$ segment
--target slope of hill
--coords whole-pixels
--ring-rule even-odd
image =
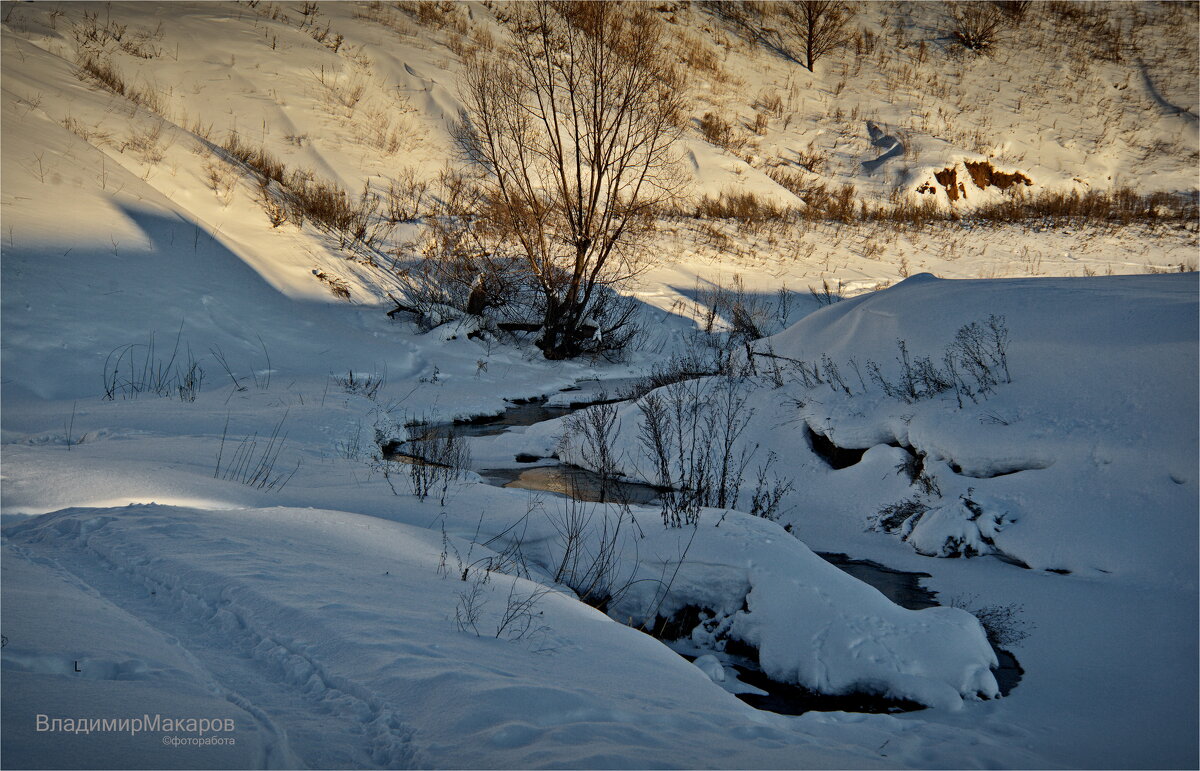
[[[464,61],[507,40],[513,7],[502,3],[252,3],[8,3],[3,11],[0,228],[4,562],[4,764],[16,767],[1115,767],[1196,765],[1196,282],[1195,271],[1197,127],[1196,5],[1032,3],[981,56],[954,43],[952,8],[933,4],[855,3],[845,46],[804,69],[772,3],[665,3],[653,7],[688,103],[678,155],[689,185],[644,245],[644,270],[619,289],[633,300],[641,335],[619,360],[545,361],[529,336],[435,303],[388,316],[423,274],[465,158],[458,141]],[[714,382],[744,392],[756,454],[737,479],[743,494],[694,511],[694,527],[665,527],[659,507],[586,504],[483,484],[481,473],[522,453],[597,466],[595,454],[560,421],[440,446],[418,426],[499,413],[517,401],[611,390],[682,361],[711,365],[726,367]],[[946,605],[1010,608],[1028,627],[1021,684],[1000,699],[984,628],[960,607],[908,611],[813,556],[809,546],[925,574]],[[957,385],[905,399],[895,338],[939,368],[958,328],[1004,315],[1012,380],[965,398]],[[902,715],[814,712],[792,718],[744,705],[726,647],[748,646],[775,679],[828,692],[859,690],[917,701],[927,709]],[[141,715],[231,720],[237,728],[170,745],[156,732],[39,730],[39,719],[128,720]],[[618,472],[657,483],[640,434],[643,412],[630,401],[612,432]],[[985,209],[1061,196],[1093,209],[1000,222]],[[682,634],[708,653],[694,666],[639,630],[686,624]],[[776,522],[750,501],[757,466],[772,451]],[[450,468],[402,465],[382,447],[427,442]],[[829,469],[815,435],[863,456],[846,469]],[[291,203],[301,194],[323,195],[349,224]],[[922,491],[920,517],[878,516]]]

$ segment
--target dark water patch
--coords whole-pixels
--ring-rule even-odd
[[[569,415],[574,409],[562,406],[550,406],[543,400],[511,405],[498,415],[483,416],[455,421],[454,423],[430,426],[431,431],[453,432],[461,436],[472,437],[492,436],[500,434],[514,427],[528,426]]]
[[[596,389],[595,384],[600,381],[582,381],[589,389],[577,385],[562,391],[578,392],[580,397],[565,404],[548,405],[548,397],[542,396],[506,400],[511,404],[500,413],[460,418],[448,423],[413,424],[410,429],[422,427],[423,431],[418,430],[422,439],[452,433],[464,437],[479,437],[500,435],[511,428],[529,426],[566,416],[586,407],[623,401],[619,397],[611,398],[606,391]],[[386,455],[388,446],[400,444],[394,440],[384,446]],[[610,381],[614,383],[625,381]]]
[[[823,459],[833,469],[838,470],[850,467],[860,462],[867,449],[843,448],[836,445],[828,438],[813,431],[811,427],[806,427],[806,431],[812,451]]]
[[[853,559],[843,553],[816,553],[822,558],[845,572],[877,589],[894,603],[910,610],[917,610],[938,606],[936,593],[922,586],[921,579],[930,578],[931,574],[899,571],[872,561]]]
[[[564,464],[556,464],[530,468],[494,469],[484,470],[480,472],[486,482],[503,487],[549,492],[589,502],[610,502],[646,505],[656,502],[664,491],[657,487],[645,484],[611,479],[603,479],[600,475],[585,469]]]
[[[925,706],[918,702],[861,692],[838,695],[832,695],[815,692],[800,686],[777,682],[770,679],[759,669],[732,664],[740,682],[762,689],[766,694],[745,693],[735,694],[744,702],[757,709],[788,715],[801,715],[810,711],[840,711],[879,714],[891,714],[924,710]]]
[[[993,646],[1000,666],[992,671],[997,682],[1001,696],[1008,696],[1021,680],[1024,673],[1023,669],[1013,654],[1006,650]]]

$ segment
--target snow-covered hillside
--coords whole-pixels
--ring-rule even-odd
[[[0,365],[3,544],[3,764],[10,767],[842,767],[1196,767],[1197,737],[1198,300],[1196,242],[1198,68],[1196,5],[1034,3],[980,56],[954,43],[949,5],[854,3],[846,45],[807,69],[780,51],[768,4],[666,2],[654,7],[688,105],[676,154],[688,185],[645,243],[643,270],[623,286],[642,333],[620,359],[545,360],[527,333],[507,334],[444,306],[389,316],[434,248],[429,237],[454,172],[469,167],[458,140],[464,60],[508,40],[513,7],[502,3],[271,3],[5,3],[0,33],[3,182],[0,191]],[[722,446],[714,411],[726,400],[725,458],[744,463],[722,505],[685,509],[686,527],[666,527],[660,507],[586,503],[485,483],[489,469],[553,465],[549,456],[659,485],[687,476],[682,451],[665,464],[648,451],[645,405],[657,397],[690,411],[706,448]],[[649,390],[613,408],[603,463],[576,423],[560,419],[441,447],[453,468],[420,478],[382,446],[436,446],[417,425],[500,413],[517,401],[546,397],[559,405],[622,392],[645,373],[697,375],[720,358],[722,373]],[[873,693],[925,708],[901,714],[811,711],[797,717],[753,708],[734,696],[747,655],[772,679],[827,694]],[[1135,217],[1049,216],[1003,224],[976,207],[1026,199],[979,182],[983,162],[995,173],[1021,174],[1023,196],[1075,193],[1151,206]],[[280,209],[285,178],[375,204],[368,239]],[[909,611],[813,553],[842,553],[927,577],[943,606]],[[1022,675],[1003,697],[996,653],[971,612],[1000,607]],[[233,730],[128,730],[142,716],[228,721]],[[753,193],[754,216],[723,218],[713,201]],[[840,194],[849,210],[824,210]]]

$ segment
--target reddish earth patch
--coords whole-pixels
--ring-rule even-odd
[[[1019,183],[1028,186],[1032,185],[1032,180],[1020,172],[1006,173],[998,171],[987,160],[978,162],[963,162],[966,169],[975,185],[980,189],[985,189],[990,185],[994,186],[1003,191]]]
[[[934,174],[935,179],[946,191],[950,201],[956,201],[961,195],[964,199],[966,196],[965,186],[957,181],[957,167],[950,167]]]
[[[1004,191],[1018,184],[1029,186],[1033,184],[1032,179],[1020,172],[1007,173],[997,170],[987,161],[963,162],[968,176],[980,191],[992,186]],[[946,192],[951,203],[968,196],[965,182],[958,181],[958,167],[955,165],[934,173],[934,179]],[[929,182],[925,182],[917,189],[917,193],[933,193],[937,189]]]

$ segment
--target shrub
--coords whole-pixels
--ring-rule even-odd
[[[625,555],[629,526],[637,526],[629,507],[587,503],[570,496],[562,500],[561,508],[546,514],[558,537],[552,547],[551,562],[547,565],[555,582],[570,587],[582,601],[604,612],[634,586],[638,564],[626,565]],[[598,518],[598,525],[592,523]]]
[[[571,415],[566,421],[566,436],[579,443],[579,451],[584,464],[599,476],[599,488],[600,502],[607,502],[610,486],[618,475],[618,466],[614,454],[613,443],[620,430],[616,403],[609,402],[595,405]]]
[[[255,148],[244,142],[236,131],[231,131],[221,147],[229,156],[253,170],[267,180],[271,180],[283,185],[288,181],[287,167],[276,157],[261,147]]]
[[[639,441],[644,459],[650,462],[660,486],[672,488],[661,497],[661,513],[665,527],[679,527],[696,524],[701,507],[736,507],[745,471],[758,445],[751,448],[741,441],[754,410],[748,406],[744,383],[741,378],[720,377],[709,380],[687,380],[674,383],[644,397],[637,403],[642,419],[639,424]],[[769,505],[765,490],[758,490],[759,511]]]
[[[330,376],[334,383],[347,393],[360,395],[373,400],[382,386],[386,381],[386,372],[380,373],[372,372],[356,375],[353,370],[348,370],[347,376],[343,377],[335,375]]]
[[[957,330],[954,341],[944,350],[940,368],[929,356],[911,357],[904,339],[897,339],[898,356],[896,360],[900,365],[900,377],[893,382],[882,374],[880,366],[874,361],[867,361],[869,376],[887,396],[911,403],[953,390],[961,409],[964,395],[976,404],[978,395],[988,396],[1000,382],[1011,383],[1007,359],[1008,331],[1004,317],[990,316],[985,323],[971,322]]]
[[[874,515],[874,528],[889,533],[897,533],[903,531],[908,522],[908,530],[931,507],[920,498],[914,495],[913,497],[883,507]]]
[[[452,485],[464,479],[471,462],[469,446],[466,439],[453,430],[434,430],[426,431],[400,445],[394,452],[377,454],[372,460],[373,467],[380,472],[394,494],[400,495],[392,476],[400,476],[400,465],[406,468],[411,494],[423,503],[430,495],[437,494],[441,505],[445,505]]]
[[[992,645],[998,648],[1006,648],[1018,645],[1029,637],[1030,632],[1035,626],[1021,618],[1025,606],[1016,603],[985,605],[977,605],[977,596],[954,596],[949,601],[949,606],[966,610],[978,619]]]
[[[775,453],[771,452],[764,463],[758,467],[756,475],[756,485],[751,499],[750,514],[773,521],[778,520],[782,513],[780,509],[783,498],[795,489],[793,480],[782,479],[777,473],[768,479],[770,468],[777,459]]]
[[[966,219],[985,222],[1018,222],[1041,219],[1074,221],[1088,223],[1127,225],[1136,222],[1178,221],[1195,222],[1198,215],[1196,194],[1184,195],[1160,192],[1141,195],[1129,188],[1118,188],[1111,191],[1088,191],[1082,194],[1078,192],[1042,191],[1031,196],[1018,189],[1003,200],[979,206],[964,215]]]
[[[713,219],[733,219],[744,225],[752,225],[774,220],[784,220],[787,216],[788,210],[762,198],[751,192],[725,192],[714,198],[707,195],[702,196],[696,207],[696,216]]]
[[[79,63],[79,79],[90,78],[98,84],[115,94],[122,96],[139,105],[153,112],[162,114],[163,110],[162,99],[156,90],[149,86],[141,88],[127,84],[119,71],[112,65],[111,61],[89,51],[85,51],[80,54]]]
[[[951,35],[963,48],[979,53],[991,48],[997,41],[1007,22],[1005,16],[994,3],[981,0],[965,0],[947,4],[952,21]]]
[[[740,150],[746,146],[747,139],[736,131],[734,125],[713,112],[707,112],[699,121],[699,128],[702,134],[708,142],[733,152]]]

